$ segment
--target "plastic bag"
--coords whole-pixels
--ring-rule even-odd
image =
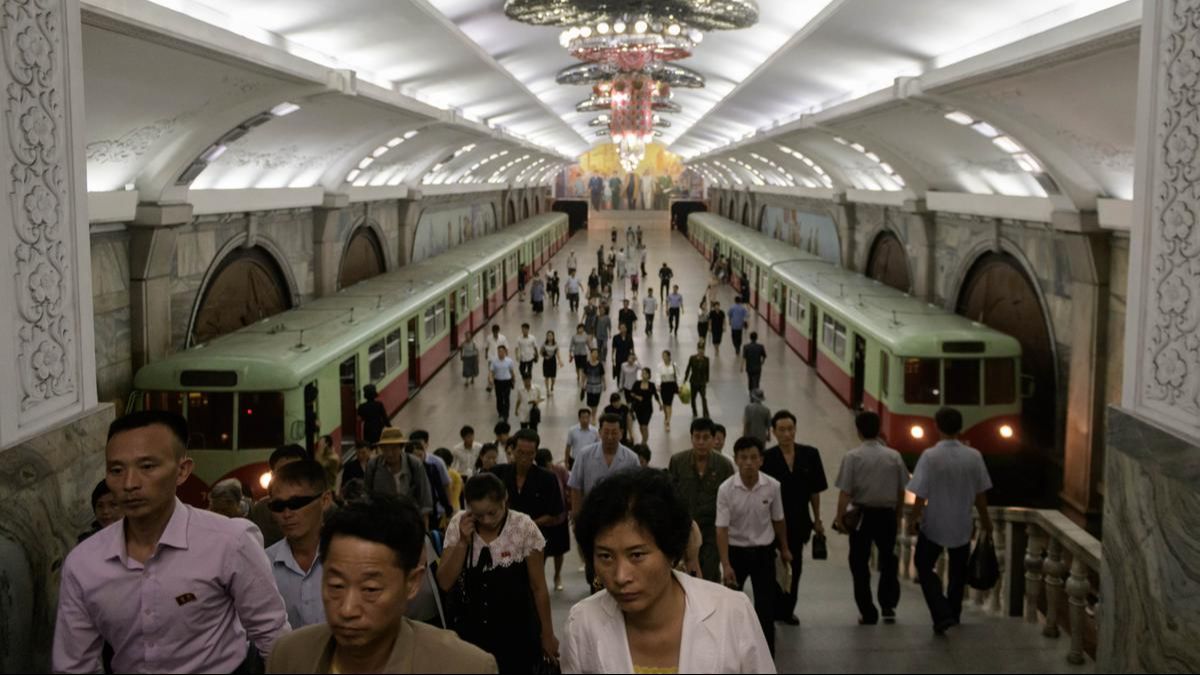
[[[991,535],[986,534],[979,538],[968,560],[968,572],[967,583],[972,588],[985,591],[993,588],[1000,578],[999,565]]]
[[[686,382],[679,388],[678,396],[682,404],[690,404],[692,396],[692,392],[690,383]]]

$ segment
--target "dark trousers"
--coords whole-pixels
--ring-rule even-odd
[[[731,329],[731,338],[736,354],[740,355],[740,350],[742,343],[744,329]]]
[[[702,399],[702,408],[705,418],[710,416],[707,400],[706,389],[707,383],[700,384],[692,381],[690,385],[692,391],[691,406],[693,417],[697,416],[697,410],[696,403],[697,399]]]
[[[645,321],[645,333],[647,336],[652,335],[655,315],[654,313],[644,313]]]
[[[680,313],[680,308],[668,308],[668,316],[669,332],[677,335],[679,325]]]
[[[775,577],[774,548],[770,546],[754,547],[744,547],[729,546],[730,562],[734,569],[738,590],[742,589],[748,577],[754,586],[754,604],[756,613],[772,656],[775,654],[775,629],[774,625],[777,588]]]
[[[944,594],[942,581],[936,571],[936,564],[945,548],[926,538],[923,532],[919,534],[914,557],[914,562],[925,599],[935,625],[950,620],[958,621],[961,615],[970,546],[968,544],[961,547],[948,549],[948,562],[947,567],[948,583]]]
[[[507,421],[510,413],[510,395],[514,385],[512,379],[508,380],[495,380],[495,387],[497,411],[501,420]]]
[[[791,569],[792,574],[791,585],[789,589],[781,589],[776,582],[775,586],[779,591],[779,598],[776,604],[776,618],[783,619],[791,617],[794,613],[798,598],[798,589],[803,567],[804,548],[808,540],[800,536],[800,534],[789,530],[788,535],[788,545],[792,556]]]
[[[522,378],[532,378],[534,363],[531,359],[530,361],[519,361],[519,373]]]
[[[568,293],[567,296],[569,307],[572,312],[578,311],[579,303],[579,293]]]
[[[762,372],[761,370],[755,371],[751,371],[747,370],[748,383],[748,387],[750,391],[761,388],[760,387]]]
[[[862,618],[869,623],[877,621],[879,615],[872,598],[870,560],[871,549],[873,544],[878,552],[879,577],[877,597],[881,610],[894,610],[898,603],[900,595],[898,572],[899,562],[894,550],[897,536],[897,522],[895,508],[864,508],[858,529],[849,533],[850,550],[848,560],[853,579],[855,600]]]
[[[660,301],[664,301],[666,296],[669,292],[669,281],[660,280]]]

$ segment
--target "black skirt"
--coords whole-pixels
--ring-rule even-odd
[[[674,382],[662,382],[659,389],[663,406],[671,406],[678,391],[678,385]]]
[[[556,378],[558,365],[556,359],[552,357],[542,358],[542,369],[544,378]]]

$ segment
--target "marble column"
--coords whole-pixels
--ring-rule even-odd
[[[0,138],[0,193],[5,196],[0,213],[0,355],[0,376],[8,384],[0,401],[0,673],[46,670],[62,559],[90,518],[89,493],[103,473],[102,445],[113,407],[97,404],[90,256],[85,178],[80,0],[0,0],[0,87],[4,126]]]
[[[852,202],[847,201],[845,193],[834,193],[830,209],[837,227],[842,249],[842,264],[847,269],[854,269],[856,254],[856,244],[855,239],[857,224],[856,205]]]
[[[1200,0],[1145,0],[1141,42],[1134,211],[1131,243],[1122,404],[1110,409],[1107,437],[1100,631],[1097,671],[1196,671],[1200,669],[1200,549],[1200,361],[1200,49]]]
[[[143,203],[138,206],[135,219],[130,225],[130,260],[131,348],[134,370],[173,351],[171,324],[166,318],[171,316],[171,275],[175,266],[176,246],[176,226],[192,222],[193,210],[190,204],[159,204]]]
[[[321,207],[315,208],[313,222],[314,262],[314,291],[316,297],[323,297],[337,293],[341,262],[344,253],[342,231],[343,220],[349,217],[349,196],[341,194],[327,194]]]
[[[422,209],[422,197],[421,193],[411,189],[407,199],[399,200],[397,204],[400,235],[400,248],[397,258],[397,266],[410,264],[414,245],[417,227]],[[502,212],[497,212],[498,223],[503,216]]]
[[[912,274],[912,295],[930,302],[936,302],[937,276],[936,237],[936,215],[928,210],[923,199],[906,201],[903,207],[906,219],[906,229],[907,235],[906,250],[909,257]]]

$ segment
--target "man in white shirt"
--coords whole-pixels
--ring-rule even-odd
[[[597,428],[590,425],[591,417],[591,410],[585,407],[578,410],[578,424],[572,426],[568,431],[563,463],[570,469],[576,456],[584,449],[599,443],[600,439]]]
[[[540,386],[533,384],[531,375],[522,375],[522,387],[517,390],[517,398],[515,412],[520,422],[520,429],[530,429],[536,432],[541,416],[540,406],[545,400],[544,394]]]
[[[517,361],[519,362],[519,371],[522,378],[528,377],[532,377],[533,367],[538,355],[538,345],[536,341],[530,334],[530,325],[524,322],[521,327],[522,335],[517,339],[516,350]]]
[[[869,625],[877,623],[879,615],[872,599],[870,561],[872,544],[877,548],[879,573],[878,598],[885,623],[893,623],[900,594],[897,557],[894,550],[901,519],[905,490],[909,476],[907,468],[898,452],[884,445],[878,438],[881,422],[879,415],[868,410],[857,414],[855,422],[862,445],[848,452],[842,460],[835,485],[841,490],[834,523],[835,529],[849,535],[850,543],[849,565],[853,577],[855,600],[860,612],[860,624]],[[848,511],[852,525],[846,525]]]
[[[619,385],[628,404],[632,405],[632,398],[630,394],[634,387],[640,379],[642,368],[637,360],[636,354],[630,352],[625,362],[621,364],[619,375]]]
[[[764,446],[758,438],[742,437],[734,444],[734,458],[739,471],[719,485],[717,497],[716,524],[717,545],[723,569],[724,584],[741,590],[749,577],[753,585],[755,610],[772,656],[775,652],[775,608],[777,592],[774,549],[777,545],[783,562],[789,564],[792,558],[788,545],[780,482],[760,471],[763,462]]]
[[[497,349],[497,356],[489,362],[489,384],[496,388],[496,404],[500,421],[507,422],[510,412],[510,397],[514,384],[514,378],[516,374],[516,367],[513,361],[507,354],[507,348],[500,345]]]
[[[452,468],[457,471],[465,479],[473,474],[475,463],[482,448],[482,443],[475,442],[475,430],[469,425],[464,425],[460,430],[460,437],[462,441],[451,448],[451,452],[454,458]]]
[[[579,300],[581,289],[581,282],[575,275],[574,270],[570,270],[569,275],[565,283],[565,291],[568,299],[569,307],[572,312],[578,312],[579,306]]]
[[[645,336],[652,336],[655,313],[657,310],[658,302],[655,296],[652,288],[647,288],[647,293],[642,303],[645,320]]]
[[[957,441],[963,426],[961,412],[947,407],[936,412],[935,421],[942,439],[938,444],[924,451],[917,463],[908,487],[916,496],[909,528],[909,535],[918,534],[914,562],[937,636],[960,622],[961,611],[972,531],[971,506],[978,511],[981,530],[985,536],[991,536],[992,524],[987,509],[986,491],[993,486],[980,452]],[[944,549],[948,550],[948,581],[945,594],[935,566]]]
[[[678,285],[675,285],[672,292],[668,295],[667,299],[669,331],[673,335],[677,336],[678,332],[680,317],[682,309],[683,299],[679,291]]]
[[[574,275],[577,269],[577,263],[576,254],[574,251],[570,251],[568,256],[567,263],[568,273],[571,277]]]
[[[497,357],[498,353],[498,348],[502,346],[507,348],[508,344],[507,337],[500,333],[500,328],[498,324],[493,324],[491,330],[491,335],[485,339],[485,347],[484,362],[488,363]],[[487,388],[488,393],[492,391],[492,385],[490,382]]]

